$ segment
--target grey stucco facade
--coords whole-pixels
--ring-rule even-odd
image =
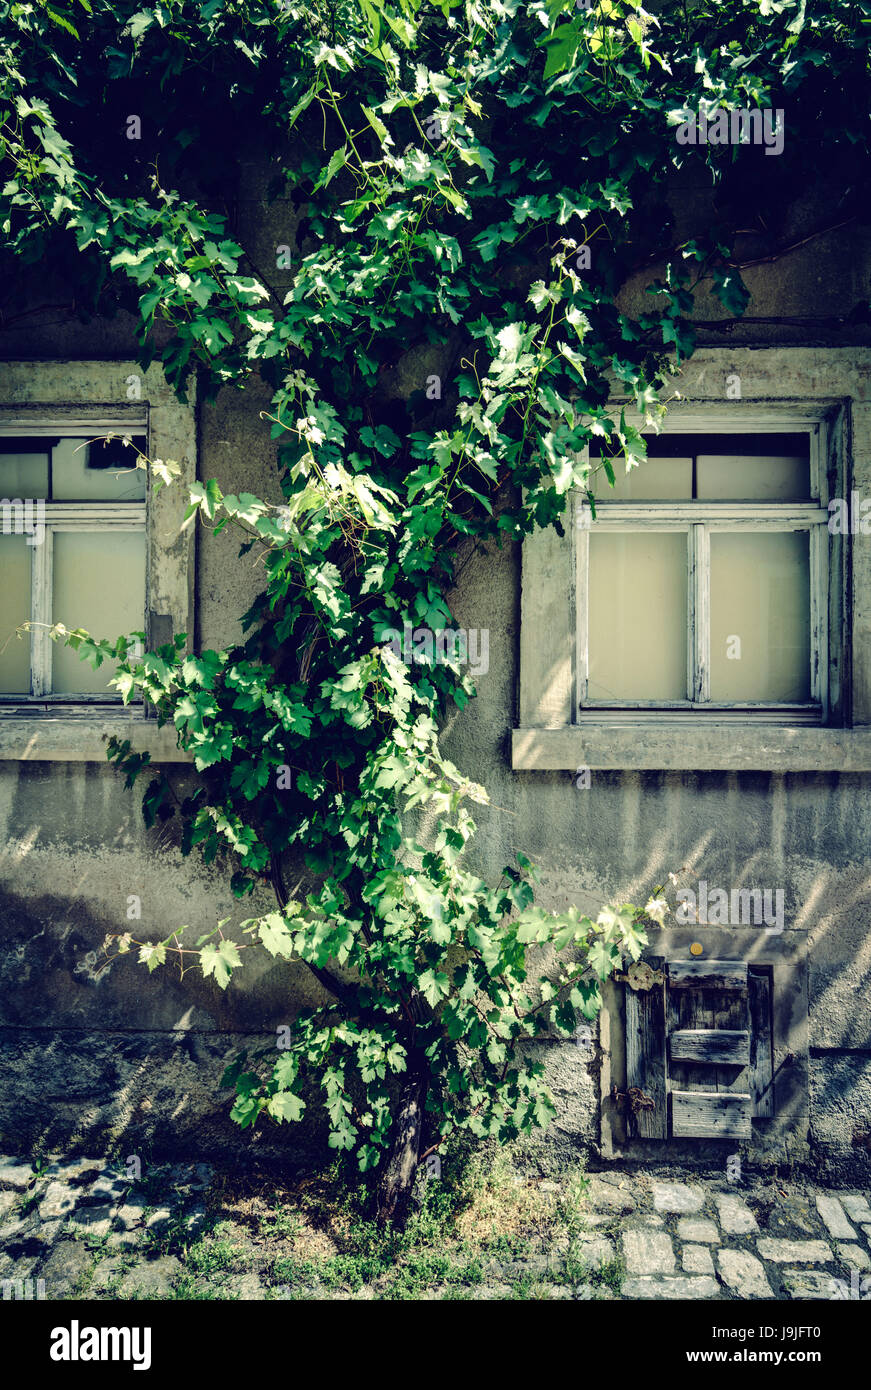
[[[776,949],[795,966],[778,1062],[792,1068],[788,1101],[771,1133],[742,1147],[750,1159],[800,1160],[832,1174],[868,1174],[871,1153],[871,538],[857,534],[845,557],[842,623],[845,728],[755,731],[598,729],[593,736],[572,716],[527,717],[522,682],[524,599],[521,549],[511,546],[468,558],[451,601],[459,625],[489,632],[489,665],[472,706],[446,720],[448,756],[489,791],[490,806],[477,808],[476,870],[490,879],[521,849],[540,866],[542,905],[595,913],[607,900],[641,901],[674,870],[723,886],[769,883],[785,891],[785,928]],[[172,825],[146,833],[138,803],[104,759],[102,722],[0,719],[0,1059],[0,1147],[241,1154],[252,1142],[230,1123],[219,1072],[241,1044],[273,1032],[319,992],[305,968],[262,960],[248,967],[225,993],[192,972],[180,983],[169,967],[149,977],[130,957],[100,969],[100,946],[107,932],[124,930],[128,895],[141,898],[141,931],[156,936],[181,923],[203,931],[238,911],[227,880],[179,854]],[[699,407],[721,401],[727,371],[743,379],[742,403],[817,403],[841,413],[845,480],[871,498],[871,358],[867,328],[846,325],[848,313],[868,292],[871,240],[856,226],[817,237],[775,262],[745,271],[753,297],[745,325],[701,333],[703,348],[675,385]],[[693,1162],[702,1148],[629,1144],[609,1092],[623,1085],[620,1005],[613,990],[598,1046],[589,1054],[569,1043],[544,1046],[559,1113],[549,1138],[612,1162],[620,1157]],[[261,419],[270,391],[256,381],[192,408],[195,437],[188,461],[200,477],[279,502],[273,448]],[[0,335],[4,362],[55,364],[58,392],[77,374],[64,363],[102,363],[106,405],[135,364],[135,325],[123,315],[105,324],[27,322]],[[197,537],[189,568],[193,636],[199,648],[233,641],[258,579],[226,535]],[[237,212],[243,238],[263,260],[293,232],[288,204],[263,213],[261,173],[255,163],[245,173]],[[566,659],[560,626],[545,615],[533,637],[543,670]],[[260,1150],[293,1152],[310,1143],[311,1134],[272,1129],[257,1139]],[[414,359],[396,372],[395,394],[419,387],[426,364]],[[135,729],[156,760],[173,757],[172,739]],[[0,397],[28,374],[0,364]],[[652,271],[624,289],[626,307],[637,306]],[[795,241],[815,222],[811,208],[796,213]],[[700,300],[698,317],[719,318],[721,310]],[[577,786],[576,767],[590,767],[590,786]],[[677,190],[689,214],[696,194]],[[746,949],[764,954],[764,938]],[[67,406],[81,404],[71,385]]]

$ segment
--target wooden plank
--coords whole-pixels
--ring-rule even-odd
[[[691,1001],[703,999],[703,994],[699,991],[694,995],[689,992],[676,992],[666,987],[665,995],[666,1035],[668,1039],[675,1031],[699,1026],[693,1016],[684,1017],[684,1006]],[[669,1058],[666,1077],[667,1098],[673,1090],[684,1090],[691,1089],[692,1084],[690,1068],[679,1060]]]
[[[731,1032],[746,1032],[749,1038],[750,1024],[748,992],[736,990],[705,991],[696,991],[700,996],[714,1000],[713,1026]],[[750,1089],[746,1069],[749,1058],[749,1046],[742,1060],[731,1063],[722,1063],[715,1068],[716,1082],[701,1088],[721,1092],[747,1093]],[[707,1070],[710,1074],[710,1069],[699,1068],[700,1072]]]
[[[740,961],[696,960],[668,961],[668,979],[670,989],[691,989],[746,990],[748,969],[746,962]]]
[[[749,975],[749,1001],[751,1024],[751,1038],[749,1064],[749,1087],[753,1100],[753,1115],[760,1118],[771,1118],[774,1114],[774,1100],[771,1009],[771,978],[767,972],[752,970]]]
[[[682,1060],[705,1064],[724,1063],[741,1067],[746,1066],[750,1058],[750,1036],[747,1030],[709,1028],[705,1029],[682,1029],[672,1033],[670,1039],[670,1057],[674,1060]]]
[[[747,994],[741,990],[706,988],[667,989],[667,1034],[670,1040],[676,1033],[691,1034],[719,1032],[732,1033],[749,1033],[749,1014]],[[676,1052],[669,1044],[669,1060],[667,1087],[668,1091],[748,1091],[748,1084],[745,1072],[747,1057],[714,1062],[697,1055],[699,1049],[693,1049],[693,1056],[683,1055],[687,1050],[679,1044]]]
[[[668,988],[667,993],[667,1030],[669,1037],[676,1033],[710,1030],[723,1025],[723,1020],[717,1016],[715,1004],[724,997],[720,992],[698,989],[675,990]],[[708,1091],[719,1089],[709,1067],[698,1065],[693,1059],[670,1058],[668,1073],[668,1090],[673,1091]]]
[[[701,1138],[750,1138],[752,1134],[751,1118],[752,1100],[748,1093],[696,1092],[671,1091],[672,1135],[676,1137]]]
[[[654,1109],[641,1109],[634,1113],[627,1108],[627,1123],[633,1138],[664,1139],[667,1133],[665,1014],[665,986],[656,986],[648,991],[635,991],[625,986],[627,1090],[636,1086],[654,1102]]]

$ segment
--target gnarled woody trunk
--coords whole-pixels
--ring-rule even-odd
[[[419,994],[413,994],[407,1005],[410,1022],[406,1040],[408,1067],[400,1093],[390,1152],[377,1191],[376,1219],[380,1225],[392,1224],[401,1228],[407,1221],[414,1181],[419,1159],[422,1128],[429,1080],[429,1072],[425,1054],[408,1040],[414,1037],[414,1028],[424,1015],[424,1004]],[[349,1012],[355,1012],[352,989],[326,971],[307,961],[309,968],[325,989],[349,1007]],[[286,907],[288,899],[278,859],[274,857],[270,865],[272,882],[278,904],[282,910]],[[349,895],[361,906],[361,895],[349,887]]]
[[[404,1226],[408,1218],[415,1175],[419,1160],[421,1135],[428,1087],[428,1075],[425,1058],[420,1054],[410,1053],[408,1069],[400,1095],[389,1156],[379,1184],[377,1198],[377,1220],[380,1225],[392,1224],[400,1228]]]

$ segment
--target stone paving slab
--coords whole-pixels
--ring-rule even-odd
[[[684,1218],[677,1222],[677,1234],[680,1239],[690,1242],[716,1244],[720,1243],[720,1235],[715,1222],[709,1218],[695,1219]]]
[[[173,1256],[164,1256],[157,1259],[141,1262],[121,1279],[118,1291],[121,1298],[128,1299],[135,1297],[166,1295],[170,1293],[175,1282],[183,1272],[183,1267],[179,1259]]]
[[[641,1277],[624,1281],[622,1290],[624,1298],[668,1300],[673,1299],[706,1299],[720,1296],[720,1288],[715,1278],[706,1277],[672,1276],[663,1278]]]
[[[821,1271],[802,1269],[786,1269],[783,1273],[783,1281],[792,1298],[798,1300],[819,1300],[828,1301],[835,1297],[836,1282],[833,1275]]]
[[[757,1230],[758,1226],[756,1218],[741,1197],[733,1193],[718,1193],[713,1196],[723,1230],[729,1235],[743,1235]]]
[[[147,1204],[144,1198],[135,1198],[131,1197],[116,1210],[115,1217],[116,1224],[123,1230],[129,1230],[144,1224]]]
[[[78,1208],[71,1218],[71,1226],[92,1236],[102,1237],[109,1234],[112,1224],[112,1209],[110,1205]]]
[[[796,1263],[825,1263],[832,1260],[831,1246],[820,1240],[789,1240],[777,1238],[760,1238],[757,1242],[757,1251],[762,1258],[779,1264]]]
[[[590,1268],[597,1269],[612,1262],[616,1256],[613,1243],[605,1237],[597,1237],[588,1240],[584,1240],[579,1249],[577,1255],[578,1260],[585,1264]]]
[[[33,1176],[30,1165],[21,1160],[0,1156],[0,1188],[11,1188],[22,1192],[27,1189]]]
[[[774,1297],[771,1287],[766,1276],[762,1262],[745,1250],[722,1249],[717,1252],[719,1272],[727,1287],[743,1300]]]
[[[714,1266],[710,1251],[706,1245],[700,1245],[688,1244],[683,1247],[682,1263],[685,1272],[695,1274],[714,1274]]]
[[[660,1213],[694,1213],[701,1210],[704,1200],[703,1189],[682,1183],[653,1182],[653,1200],[655,1210]]]
[[[848,1216],[851,1220],[860,1223],[871,1223],[871,1207],[865,1197],[860,1194],[839,1193],[838,1197]]]
[[[164,1234],[169,1230],[174,1218],[173,1210],[167,1206],[163,1206],[150,1213],[145,1222],[145,1228],[150,1234],[159,1236]]]
[[[675,1268],[675,1258],[671,1237],[665,1232],[646,1230],[624,1231],[622,1238],[622,1251],[627,1273],[631,1275],[669,1274]]]
[[[65,1183],[58,1181],[53,1181],[47,1187],[39,1205],[39,1215],[44,1222],[69,1215],[75,1208],[77,1200],[75,1192]]]
[[[871,1259],[866,1251],[856,1244],[840,1242],[836,1247],[839,1255],[852,1269],[863,1271],[871,1269]]]
[[[589,1183],[588,1198],[593,1206],[621,1212],[631,1212],[635,1210],[636,1204],[635,1199],[628,1186],[620,1186],[606,1182],[596,1176],[590,1176]]]
[[[831,1236],[836,1239],[848,1241],[854,1240],[856,1233],[847,1218],[843,1207],[836,1197],[832,1195],[818,1194],[816,1198],[817,1209],[825,1224]]]

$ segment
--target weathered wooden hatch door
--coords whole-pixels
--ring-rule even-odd
[[[771,1012],[771,972],[766,966],[750,966],[744,961],[655,959],[632,966],[626,976],[626,1033],[627,1091],[633,1101],[629,1120],[632,1137],[650,1139],[680,1138],[685,1139],[750,1139],[752,1120],[774,1115]]]

